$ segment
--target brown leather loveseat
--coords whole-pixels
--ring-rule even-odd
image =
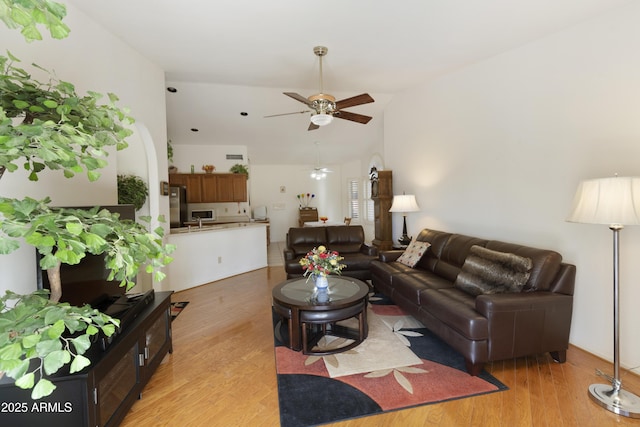
[[[403,251],[384,251],[379,254],[379,260],[371,262],[372,285],[379,291],[391,298],[396,304],[419,320],[428,328],[464,356],[468,373],[478,375],[486,362],[549,352],[555,361],[565,362],[571,322],[575,274],[575,265],[563,263],[561,255],[553,251],[433,230],[425,229],[416,237],[416,241],[427,242],[431,245],[413,268],[396,261]],[[473,274],[495,273],[496,269],[486,265],[496,265],[479,257],[483,253],[525,260],[529,269],[521,281],[522,287],[497,294],[488,287],[485,293],[469,293],[468,285],[475,286],[474,281],[483,282]]]
[[[286,242],[287,246],[284,250],[284,266],[288,279],[303,276],[303,270],[298,261],[315,247],[323,245],[330,250],[336,251],[345,259],[340,262],[346,265],[341,274],[345,276],[353,277],[362,280],[370,280],[370,261],[377,259],[378,252],[376,248],[365,244],[364,229],[358,225],[346,226],[308,227],[290,228],[287,234]]]

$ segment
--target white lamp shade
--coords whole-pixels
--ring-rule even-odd
[[[395,195],[393,199],[392,205],[389,212],[399,212],[403,213],[410,212],[416,212],[420,210],[419,206],[418,206],[414,195]]]
[[[634,177],[612,177],[581,181],[574,198],[572,211],[566,221],[572,222],[613,225],[640,225],[640,178]]]
[[[322,126],[327,125],[331,123],[334,117],[328,114],[320,113],[321,114],[316,114],[311,116],[311,122],[316,125],[318,126]]]

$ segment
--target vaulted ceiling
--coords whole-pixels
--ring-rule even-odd
[[[247,145],[252,164],[312,164],[315,160],[314,141],[323,147],[323,163],[334,164],[357,158],[382,138],[384,109],[395,93],[405,91],[444,74],[526,44],[607,12],[633,0],[482,0],[372,0],[368,1],[328,0],[313,3],[296,0],[279,0],[268,2],[253,0],[114,0],[107,1],[67,0],[165,71],[167,85],[178,89],[175,93],[167,92],[168,137],[176,144]],[[309,113],[267,118],[263,116],[305,110],[305,105],[281,93],[296,92],[306,97],[319,91],[319,64],[312,48],[318,45],[328,46],[328,54],[323,60],[323,91],[341,99],[367,92],[375,99],[375,103],[349,108],[352,112],[374,116],[367,125],[339,120],[313,131],[308,131]]]

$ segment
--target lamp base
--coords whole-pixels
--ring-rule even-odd
[[[398,241],[402,246],[407,246],[411,243],[411,239],[407,234],[403,234],[402,237],[399,238]]]
[[[640,398],[634,394],[621,389],[615,390],[613,386],[609,384],[593,384],[589,386],[589,395],[592,401],[612,412],[620,415],[632,418],[640,418]]]

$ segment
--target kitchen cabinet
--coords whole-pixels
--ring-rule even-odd
[[[216,197],[219,202],[242,202],[247,201],[247,187],[246,185],[247,175],[243,174],[219,174],[217,177],[217,192]]]
[[[208,202],[215,202],[219,201],[218,192],[218,183],[220,179],[219,174],[209,174],[200,176],[201,182],[201,202],[207,203]]]
[[[211,174],[169,174],[170,185],[181,185],[187,187],[187,203],[211,203],[234,202],[247,202],[247,174],[213,173]]]
[[[169,179],[170,185],[175,185],[182,186],[186,187],[187,203],[198,203],[202,202],[202,190],[201,175],[195,174],[169,174]]]
[[[0,380],[0,402],[10,402],[21,410],[1,414],[2,425],[17,427],[65,427],[69,426],[112,427],[119,425],[131,407],[142,396],[142,391],[166,354],[172,352],[172,344],[170,311],[171,291],[167,292],[156,292],[154,298],[123,331],[118,334],[105,351],[99,349],[99,343],[95,343],[85,355],[91,359],[92,364],[79,373],[69,375],[67,367],[50,378],[57,387],[52,394],[37,401],[31,401],[30,390],[21,390],[5,379]]]

